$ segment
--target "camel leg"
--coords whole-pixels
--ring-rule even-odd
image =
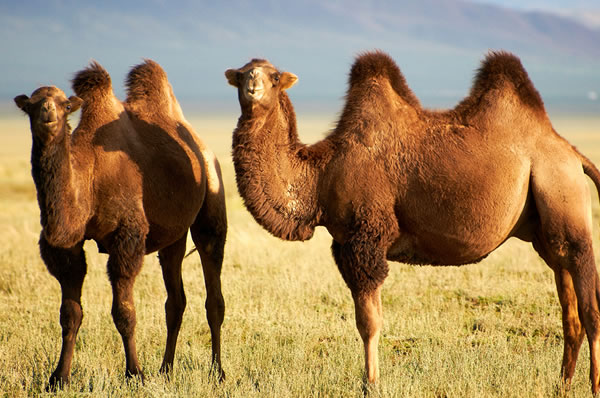
[[[379,378],[378,347],[379,338],[383,323],[383,319],[381,299],[381,285],[376,290],[368,293],[353,294],[355,309],[355,315],[357,328],[364,344],[365,366],[365,372],[366,380],[370,383],[376,383]]]
[[[334,241],[332,247],[333,256],[344,279],[351,291],[355,306],[355,316],[357,328],[363,341],[365,357],[365,378],[367,383],[374,384],[379,380],[378,349],[378,342],[383,323],[381,296],[381,289],[389,268],[383,250],[377,249],[376,245],[365,244],[365,234],[358,234],[342,245]]]
[[[69,382],[71,365],[76,338],[83,316],[81,305],[81,297],[82,287],[87,268],[82,242],[70,249],[63,249],[50,246],[42,236],[39,243],[41,255],[50,273],[59,281],[61,288],[60,322],[62,329],[62,345],[60,357],[56,368],[49,379],[48,390],[54,390]]]
[[[113,276],[111,273],[111,281],[113,293],[113,301],[111,313],[116,327],[122,338],[126,359],[126,377],[143,376],[137,355],[135,337],[136,315],[133,297],[133,288],[136,277],[122,276]]]
[[[177,340],[186,304],[186,298],[183,285],[181,269],[186,247],[187,232],[183,237],[171,245],[159,251],[159,259],[167,292],[167,299],[165,305],[167,332],[167,338],[165,351],[163,361],[159,371],[166,374],[172,370]]]
[[[533,191],[537,209],[540,216],[540,226],[535,239],[536,247],[550,266],[555,269],[559,297],[563,311],[563,326],[565,333],[565,344],[562,371],[563,380],[568,384],[573,374],[582,337],[579,320],[583,325],[590,349],[590,377],[593,394],[600,392],[600,287],[595,262],[592,244],[591,208],[589,188],[579,164],[572,169],[554,167],[544,170],[536,170],[533,181]],[[563,182],[564,186],[553,184],[542,185],[538,181],[554,181]]]
[[[599,308],[600,294],[600,287],[591,242],[590,242],[587,248],[580,252],[578,250],[574,256],[573,266],[570,272],[572,276],[578,303],[580,304],[581,310],[581,316],[588,340],[590,352],[590,378],[592,386],[592,391],[594,395],[600,393],[600,312]]]
[[[585,331],[582,326],[578,307],[577,298],[572,278],[568,271],[564,268],[538,244],[534,244],[534,247],[539,254],[554,271],[559,301],[562,309],[562,319],[564,339],[564,345],[563,358],[561,370],[561,376],[564,387],[569,388],[574,374],[579,351],[585,335]]]
[[[136,314],[133,296],[133,289],[136,277],[141,269],[145,252],[145,234],[139,233],[134,230],[128,230],[122,227],[114,234],[114,239],[109,249],[109,257],[107,267],[113,293],[113,298],[111,314],[115,325],[122,338],[126,359],[126,378],[138,376],[143,380],[143,374],[137,356],[135,337]]]
[[[221,275],[227,226],[224,207],[218,207],[214,212],[206,211],[206,206],[190,228],[192,237],[201,258],[207,294],[205,305],[207,318],[211,334],[212,353],[211,362],[211,372],[216,370],[219,381],[224,381],[225,373],[222,368],[221,357],[221,327],[224,320],[225,306],[221,288]]]
[[[561,372],[563,381],[565,385],[569,385],[575,372],[575,367],[579,351],[585,335],[585,331],[581,324],[577,306],[577,299],[570,274],[564,270],[556,272],[556,280],[559,298],[563,312],[563,327],[565,344],[564,349],[562,368]]]
[[[579,316],[576,296],[571,276],[565,269],[555,271],[555,277],[559,299],[562,309],[562,318],[564,338],[564,348],[561,375],[564,385],[568,388],[574,375],[576,363],[581,345],[585,336],[585,331],[582,326]]]

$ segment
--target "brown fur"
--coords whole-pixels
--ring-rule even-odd
[[[233,152],[238,188],[249,210],[264,228],[283,239],[309,239],[317,225],[325,226],[333,237],[332,253],[355,302],[357,328],[364,342],[366,378],[372,383],[379,378],[377,344],[382,322],[381,287],[388,273],[387,259],[417,264],[456,265],[478,262],[512,236],[530,242],[554,271],[562,308],[565,342],[562,372],[564,382],[570,382],[585,329],[592,348],[591,365],[592,391],[598,392],[600,385],[600,291],[592,247],[590,198],[585,173],[600,187],[600,175],[596,167],[553,130],[541,99],[517,57],[504,52],[490,53],[479,68],[470,95],[451,110],[433,111],[422,108],[391,58],[379,51],[360,55],[351,69],[345,106],[335,129],[322,141],[308,147],[298,142],[293,110],[284,91],[295,81],[295,76],[283,87],[280,83],[289,72],[281,72],[263,60],[251,62],[239,70],[231,69],[225,73],[229,83],[237,87],[242,113],[233,135]]]
[[[73,88],[78,97],[67,98],[59,88],[43,87],[35,91],[29,99],[25,94],[15,98],[16,104],[29,115],[33,137],[32,172],[38,195],[42,227],[40,251],[49,271],[59,281],[62,291],[60,322],[63,330],[63,344],[59,362],[48,383],[51,389],[68,382],[75,340],[82,318],[80,296],[86,269],[83,241],[94,239],[101,250],[109,254],[107,269],[113,292],[112,316],[125,345],[126,375],[142,375],[136,352],[134,332],[136,321],[132,292],[134,281],[141,268],[145,253],[158,252],[168,296],[165,306],[168,334],[161,371],[168,372],[172,368],[177,338],[186,302],[181,275],[181,263],[185,254],[188,229],[201,256],[207,290],[206,306],[213,347],[212,360],[222,378],[220,358],[220,330],[224,314],[224,302],[221,292],[220,277],[227,224],[222,180],[218,162],[184,118],[163,70],[158,64],[148,60],[134,68],[127,79],[128,97],[124,104],[114,97],[109,74],[95,61],[73,78]],[[84,100],[80,123],[71,135],[67,118]]]

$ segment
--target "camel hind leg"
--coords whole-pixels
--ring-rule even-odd
[[[62,293],[60,312],[60,324],[62,328],[62,345],[60,357],[56,368],[49,379],[48,390],[54,390],[69,382],[71,365],[76,338],[82,321],[83,315],[81,304],[82,287],[87,268],[82,242],[69,249],[57,248],[50,245],[42,236],[39,242],[41,255],[49,271],[60,283]]]
[[[211,360],[211,372],[216,371],[219,381],[225,380],[225,374],[222,368],[221,357],[221,327],[224,319],[225,307],[221,286],[221,273],[224,254],[224,249],[227,230],[227,222],[225,208],[224,196],[221,190],[218,195],[209,195],[195,221],[190,228],[192,238],[200,256],[203,270],[207,295],[205,305],[207,318],[211,334],[212,355]]]
[[[534,244],[536,249],[540,255],[547,263],[554,270],[558,296],[562,311],[562,321],[564,340],[564,347],[562,364],[561,369],[561,376],[564,387],[569,388],[572,379],[574,375],[578,355],[586,332],[582,326],[580,312],[578,308],[577,298],[571,274],[559,264],[555,264],[552,259],[541,248]]]
[[[567,160],[563,162],[558,161],[547,169],[540,168],[533,173],[532,188],[540,220],[540,224],[534,240],[534,245],[545,260],[555,271],[559,297],[563,311],[563,327],[565,334],[565,344],[562,368],[563,381],[568,385],[573,374],[582,336],[579,320],[583,325],[590,349],[590,377],[593,394],[598,394],[600,386],[600,285],[593,252],[590,193],[580,163]]]
[[[187,231],[181,238],[169,246],[160,250],[158,254],[167,293],[167,299],[165,304],[165,308],[167,329],[167,337],[164,356],[162,364],[160,368],[160,373],[167,373],[172,370],[177,341],[186,305],[186,298],[183,285],[182,276],[182,262],[185,254],[187,235]]]

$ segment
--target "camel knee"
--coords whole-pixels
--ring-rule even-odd
[[[177,327],[181,324],[184,312],[185,312],[187,301],[185,294],[182,289],[181,293],[176,295],[169,295],[165,303],[165,310],[167,318],[167,322],[168,328]]]
[[[564,334],[565,344],[575,345],[579,346],[584,336],[585,332],[580,321],[578,317],[576,317],[571,319],[563,321],[563,328]]]
[[[207,298],[205,303],[205,307],[208,321],[211,328],[215,327],[219,328],[222,324],[224,320],[225,308],[225,304],[224,299],[220,291],[218,292],[207,293]]]
[[[127,302],[117,302],[113,304],[111,313],[115,325],[119,333],[123,336],[131,336],[134,332],[136,324],[136,313],[134,308],[133,303]]]
[[[62,328],[63,332],[63,336],[69,335],[77,333],[82,322],[83,316],[83,312],[80,303],[73,300],[64,300],[60,308],[60,324]]]

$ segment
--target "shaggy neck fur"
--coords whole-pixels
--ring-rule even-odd
[[[33,180],[36,186],[38,202],[40,209],[40,219],[44,237],[52,246],[70,247],[83,239],[86,224],[80,221],[80,211],[81,199],[74,188],[70,149],[70,126],[66,121],[60,133],[49,143],[43,144],[34,133],[31,159]]]
[[[311,238],[318,221],[317,192],[318,170],[314,163],[306,155],[306,146],[300,143],[297,136],[295,114],[291,103],[286,94],[282,91],[277,105],[270,110],[258,109],[243,109],[236,129],[233,135],[233,157],[238,188],[246,206],[259,224],[277,237],[288,240],[305,240]]]

